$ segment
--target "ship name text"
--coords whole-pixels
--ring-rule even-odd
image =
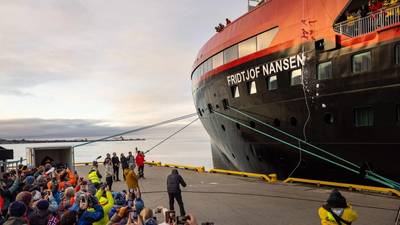
[[[300,68],[305,65],[306,57],[303,53],[292,56],[265,63],[255,67],[244,70],[228,76],[227,77],[228,86],[236,85],[242,82],[246,82],[258,78],[260,75],[265,76],[269,76],[284,71],[292,70]]]

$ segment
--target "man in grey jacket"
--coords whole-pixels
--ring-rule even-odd
[[[181,217],[186,215],[183,202],[182,199],[180,185],[181,185],[186,188],[186,184],[181,175],[179,175],[178,171],[174,168],[169,176],[168,174],[167,183],[167,189],[169,197],[169,206],[170,210],[174,210],[174,199],[176,199],[179,205]]]

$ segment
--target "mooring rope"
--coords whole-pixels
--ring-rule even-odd
[[[146,154],[152,150],[166,141],[186,128],[198,120],[199,119],[198,117],[196,118],[189,123],[187,124],[183,127],[173,133],[164,139],[159,142],[155,145],[143,153]]]
[[[325,157],[321,156],[317,154],[304,149],[281,139],[261,131],[250,126],[236,119],[224,114],[214,110],[211,111],[220,116],[226,119],[239,124],[255,132],[265,136],[286,145],[304,152],[317,158],[330,163],[337,166],[354,173],[356,174],[360,174],[360,171],[356,169],[350,168],[350,167],[334,161]],[[367,173],[365,177],[365,178],[376,182],[394,189],[400,190],[400,186],[394,181],[389,180],[391,179],[386,178],[382,179],[378,177],[372,176]],[[334,158],[338,158],[341,159],[341,158],[337,156]],[[310,143],[304,142],[308,145]],[[352,165],[353,163],[348,162]],[[347,160],[342,159],[345,161]]]
[[[190,118],[198,115],[196,114],[198,113],[191,113],[193,114],[189,114],[171,119],[167,120],[157,123],[149,125],[134,129],[124,132],[113,135],[98,139],[90,141],[73,146],[73,148],[84,146],[90,144],[97,142],[103,141],[111,138],[128,134],[144,130],[162,125],[178,121]]]

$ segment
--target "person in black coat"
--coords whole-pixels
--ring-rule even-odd
[[[126,157],[125,157],[123,153],[121,153],[120,158],[122,170],[123,171],[128,168],[128,161]],[[125,179],[125,174],[123,173],[124,181]]]
[[[120,181],[119,176],[119,171],[120,161],[118,157],[114,151],[113,156],[111,159],[113,167],[114,181]]]
[[[181,185],[186,188],[186,184],[182,177],[178,172],[177,169],[173,169],[170,175],[168,175],[167,180],[167,189],[169,197],[169,206],[170,210],[174,210],[174,199],[176,199],[179,205],[181,217],[186,215],[183,202],[182,199],[180,185]]]

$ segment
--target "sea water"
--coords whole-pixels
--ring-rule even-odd
[[[202,126],[195,126],[187,128],[150,151],[145,157],[146,161],[160,161],[163,163],[172,163],[197,166],[205,166],[207,169],[212,168],[212,161],[209,137]],[[119,157],[122,152],[126,157],[129,151],[135,152],[135,146],[141,151],[146,151],[173,133],[178,128],[174,127],[164,127],[163,129],[151,130],[145,132],[135,133],[135,135],[124,136],[124,138],[143,138],[146,140],[128,141],[120,141],[98,142],[75,148],[75,162],[90,162],[96,159],[96,157],[101,156],[100,163],[104,160],[106,153],[111,153],[116,152]],[[14,159],[26,158],[26,147],[63,146],[73,146],[84,142],[65,142],[63,143],[46,143],[24,144],[10,144],[0,145],[6,148],[14,150]]]

